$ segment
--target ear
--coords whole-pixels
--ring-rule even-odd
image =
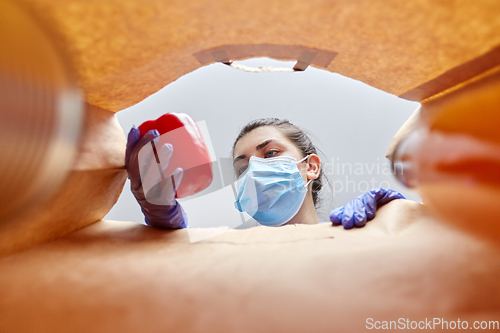
[[[316,154],[311,154],[308,159],[307,161],[308,163],[307,176],[307,180],[316,179],[319,177],[321,169],[321,162],[319,158]]]

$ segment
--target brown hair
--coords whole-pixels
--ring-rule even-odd
[[[313,143],[305,132],[287,120],[275,118],[260,118],[262,119],[257,119],[250,122],[241,130],[234,143],[232,149],[233,156],[235,147],[238,141],[247,134],[257,128],[264,126],[273,126],[280,130],[285,136],[297,146],[302,153],[304,157],[310,154],[317,154],[317,150]],[[312,181],[311,191],[314,205],[317,205],[319,193],[323,186],[322,178],[323,174],[322,170],[321,170],[318,178]]]

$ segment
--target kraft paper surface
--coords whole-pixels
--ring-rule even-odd
[[[312,61],[312,65],[359,80],[384,91],[410,99],[420,101],[484,72],[500,64],[500,3],[496,0],[432,1],[310,0],[244,1],[216,0],[163,1],[155,0],[23,0],[24,5],[59,38],[59,42],[67,48],[88,103],[113,111],[118,111],[135,104],[182,76],[200,67],[200,54],[207,53],[209,60],[202,65],[215,61],[211,55],[214,50],[222,50],[236,58],[270,56],[286,60],[299,60],[298,48],[315,52],[318,59]]]
[[[160,230],[130,222],[101,221],[54,241],[0,260],[0,307],[2,332],[257,332],[353,332],[365,330],[367,317],[381,321],[402,318],[413,320],[438,317],[450,320],[469,319],[498,320],[500,312],[500,248],[461,232],[431,217],[423,205],[405,200],[395,200],[379,209],[376,218],[360,229],[347,230],[330,224],[259,227],[243,230],[231,230],[218,236],[191,244],[186,229],[170,231]]]
[[[29,206],[16,218],[0,224],[0,257],[19,251],[56,238],[100,220],[105,216],[116,202],[123,188],[127,174],[124,168],[124,160],[126,139],[114,113],[87,104],[85,115],[85,121],[76,159],[65,180],[55,195],[43,206],[31,210]]]

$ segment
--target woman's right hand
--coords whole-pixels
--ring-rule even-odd
[[[141,140],[139,130],[134,126],[130,131],[128,137],[125,160],[125,166],[128,172],[131,183],[131,189],[136,199],[139,203],[145,216],[145,220],[148,225],[160,228],[174,229],[187,227],[187,217],[181,206],[175,199],[175,192],[182,180],[183,172],[182,168],[177,168],[172,175],[166,176],[163,175],[169,164],[173,149],[172,145],[166,144],[161,147],[157,151],[157,156],[160,162],[159,166],[151,144],[155,141],[157,142],[160,135],[157,130],[150,130]]]

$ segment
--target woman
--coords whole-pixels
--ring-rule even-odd
[[[323,186],[321,163],[314,145],[304,132],[288,121],[275,118],[266,118],[252,121],[243,128],[233,144],[233,163],[238,182],[238,197],[235,203],[236,208],[249,214],[262,225],[273,226],[288,224],[314,224],[321,223],[316,211],[319,194]],[[128,137],[125,163],[131,182],[131,188],[142,209],[147,224],[159,228],[184,228],[188,226],[187,216],[180,205],[175,199],[175,193],[171,184],[161,189],[161,194],[165,199],[166,205],[154,205],[146,200],[142,188],[138,162],[140,148],[160,135],[154,129],[139,140],[139,130],[133,126]],[[395,199],[405,199],[402,195],[393,190],[377,188],[356,198],[345,206],[337,208],[330,213],[330,219],[333,224],[342,224],[345,229],[362,226],[374,217],[377,207]],[[159,152],[167,164],[173,151],[172,145],[162,146]],[[178,168],[175,172],[175,182],[177,186],[182,179],[182,169]]]

